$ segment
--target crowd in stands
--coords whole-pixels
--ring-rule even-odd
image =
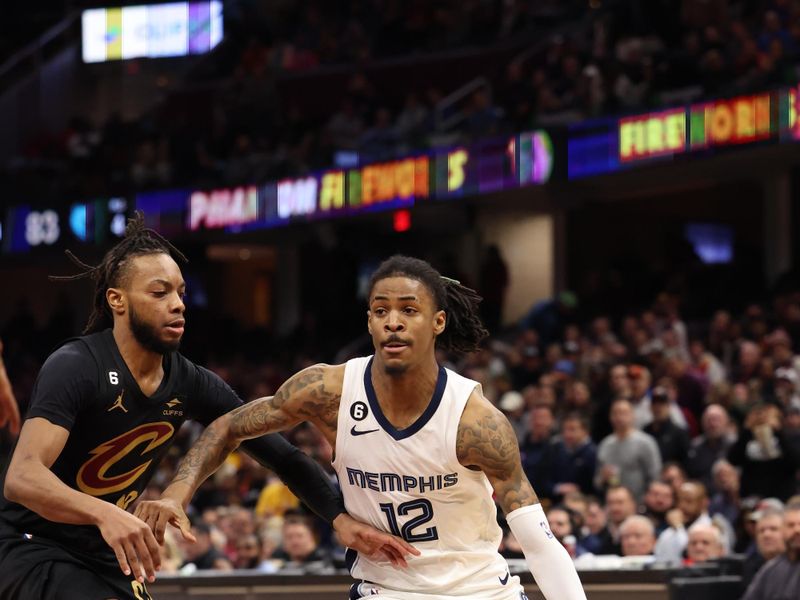
[[[278,179],[332,166],[345,154],[365,162],[386,159],[435,144],[467,142],[472,139],[544,125],[559,125],[595,116],[692,101],[703,97],[758,91],[799,80],[800,0],[699,0],[636,2],[539,2],[479,0],[441,3],[434,11],[423,2],[366,0],[340,2],[262,3],[232,5],[228,42],[190,78],[214,81],[197,96],[179,96],[131,122],[114,115],[104,124],[76,117],[61,134],[34,137],[7,172],[3,183],[40,191],[44,181],[60,193],[82,197],[180,185],[217,186]],[[445,132],[436,111],[442,99],[476,75],[449,89],[407,77],[399,93],[374,80],[377,61],[401,55],[407,61],[427,59],[451,48],[490,49],[517,33],[527,36],[512,59],[480,74],[488,81],[456,104],[457,124]],[[289,77],[316,77],[324,65],[340,65],[350,74],[322,95],[326,107],[311,114],[283,96],[279,83]],[[52,178],[41,179],[42,169],[51,172]]]
[[[773,296],[768,304],[751,304],[740,315],[721,309],[705,320],[686,322],[681,317],[680,298],[663,292],[648,308],[616,319],[579,310],[579,299],[569,292],[534,306],[519,325],[497,330],[481,350],[462,358],[439,353],[439,361],[482,384],[485,395],[505,413],[517,432],[523,468],[546,506],[552,532],[583,569],[650,564],[681,566],[743,554],[746,580],[753,578],[761,565],[795,545],[800,550],[800,294],[787,292]],[[266,572],[331,572],[343,566],[343,553],[328,527],[308,514],[283,484],[246,455],[236,452],[197,493],[191,506],[199,545],[189,546],[174,538],[165,547],[165,565],[174,570],[253,568]],[[211,360],[207,363],[247,399],[269,395],[294,371],[314,361],[339,361],[344,357],[298,354],[289,361]],[[32,326],[17,314],[2,330],[10,372],[23,405],[35,374],[36,358],[20,359]],[[157,496],[200,429],[192,424],[181,430],[179,442],[161,466],[144,498]],[[331,473],[331,447],[312,426],[300,426],[287,436]],[[507,532],[501,550],[509,559],[522,557],[515,539]],[[42,334],[59,334],[56,318]]]

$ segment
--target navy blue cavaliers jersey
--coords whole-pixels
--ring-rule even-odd
[[[54,352],[45,363],[36,382],[27,418],[41,417],[70,431],[64,450],[50,468],[62,482],[75,489],[126,509],[140,496],[185,419],[190,418],[206,424],[242,403],[236,395],[219,377],[174,352],[164,357],[164,376],[160,387],[148,398],[142,393],[122,357],[110,330],[71,340]],[[50,522],[21,505],[9,501],[0,494],[0,525],[10,526],[18,532],[42,537],[64,545],[72,551],[96,556],[100,552],[113,562],[113,554],[96,527],[71,525]]]

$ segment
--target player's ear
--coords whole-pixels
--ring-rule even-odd
[[[371,326],[371,312],[369,309],[366,311],[367,315],[367,322],[368,332],[371,336],[372,335]]]
[[[125,300],[123,290],[116,288],[109,288],[106,292],[106,299],[112,312],[119,315],[124,314],[125,310]]]
[[[434,315],[434,331],[437,336],[441,334],[445,330],[446,326],[446,313],[442,310],[438,310]]]

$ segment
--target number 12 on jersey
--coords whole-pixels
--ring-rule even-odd
[[[437,540],[439,536],[436,526],[428,527],[423,531],[419,532],[412,531],[433,520],[433,508],[431,502],[425,499],[416,499],[398,505],[395,510],[395,503],[383,503],[379,504],[381,511],[386,514],[390,530],[393,535],[401,537],[408,542],[417,542]],[[398,523],[398,516],[406,516],[410,514],[416,514],[400,527]]]

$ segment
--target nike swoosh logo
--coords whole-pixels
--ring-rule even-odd
[[[504,578],[498,577],[499,580],[502,585],[506,585],[509,579],[511,573],[507,572],[505,577]]]
[[[353,426],[350,431],[353,436],[357,436],[364,435],[378,431],[380,430],[378,429],[366,430],[357,430],[355,426]]]

